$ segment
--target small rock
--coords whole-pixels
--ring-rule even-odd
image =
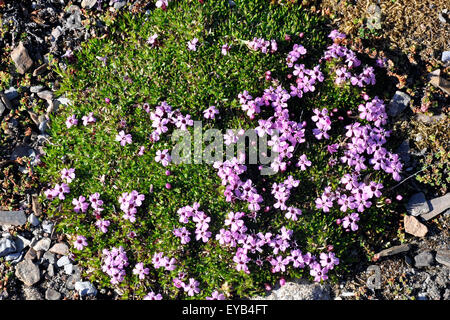
[[[74,287],[78,292],[80,296],[93,295],[94,297],[97,293],[97,290],[93,284],[88,281],[79,281],[77,282],[76,282]]]
[[[27,239],[19,235],[18,235],[14,241],[15,241],[16,249],[17,252],[20,252],[25,248],[30,245],[31,241]]]
[[[71,275],[73,272],[73,267],[75,267],[71,264],[66,264],[68,265],[64,265],[64,270],[67,275]]]
[[[45,293],[45,296],[46,300],[60,300],[61,296],[61,293],[51,288],[48,288]]]
[[[16,88],[14,87],[10,87],[10,88],[4,91],[4,93],[8,100],[12,101],[13,100],[18,98],[19,96],[19,94]]]
[[[428,228],[417,220],[415,217],[406,215],[405,214],[404,223],[405,232],[415,236],[418,237],[423,237],[427,234],[428,230]]]
[[[381,8],[377,5],[375,4],[371,4],[367,10],[368,15],[367,20],[367,27],[372,30],[374,29],[378,30],[382,28],[381,21],[382,16],[381,12]]]
[[[42,213],[42,204],[39,202],[38,197],[36,194],[32,196],[32,209],[35,216],[39,217]],[[43,227],[44,229],[44,224]]]
[[[0,211],[0,225],[4,225],[21,226],[25,224],[27,220],[26,216],[23,210],[18,210],[20,211]]]
[[[2,101],[0,97],[0,118],[3,114],[3,113],[6,109],[6,107]]]
[[[18,46],[12,51],[11,56],[11,57],[14,62],[16,66],[17,70],[20,74],[24,74],[33,64],[33,62],[28,53],[22,42],[20,42]]]
[[[37,257],[37,252],[32,248],[30,248],[25,255],[25,260],[29,260],[32,261],[36,259]]]
[[[31,86],[30,88],[30,92],[33,93],[37,93],[44,89],[44,86],[42,85],[37,85],[35,86]]]
[[[11,110],[13,106],[12,105],[9,99],[4,93],[0,92],[0,101],[1,101],[3,106]]]
[[[271,291],[269,295],[265,297],[261,297],[257,296],[252,298],[252,300],[331,300],[330,294],[331,288],[328,284],[324,284],[312,283],[303,279],[297,279],[297,280],[286,282],[286,284],[280,287],[276,287]]]
[[[53,264],[49,264],[47,269],[47,273],[49,277],[53,277],[55,274],[54,270],[54,266]]]
[[[438,69],[428,74],[429,81],[432,85],[438,88],[439,88],[447,94],[450,94],[450,81],[447,80],[443,78],[440,74],[440,70]]]
[[[33,214],[30,214],[28,218],[28,222],[33,226],[35,227],[39,225],[40,223],[39,219]]]
[[[446,24],[447,21],[446,20],[442,14],[440,13],[439,12],[438,17],[439,21],[444,24]]]
[[[45,63],[44,63],[33,71],[33,76],[35,77],[43,73],[47,70],[48,65]]]
[[[25,260],[17,264],[15,273],[18,279],[22,281],[25,285],[30,286],[34,285],[36,283],[40,280],[40,272],[39,267],[29,260]]]
[[[53,230],[53,223],[48,221],[45,221],[42,223],[42,227],[43,231],[47,233],[47,234],[51,234]]]
[[[405,164],[409,163],[411,158],[410,153],[410,147],[409,140],[404,140],[397,149],[396,152],[400,157],[403,163]]]
[[[437,250],[436,255],[436,261],[450,268],[450,250],[442,249],[441,250]]]
[[[36,242],[36,243],[33,247],[34,250],[39,251],[41,250],[44,251],[44,252],[49,250],[51,244],[51,240],[48,238],[43,238]]]
[[[57,262],[57,266],[59,267],[62,267],[66,265],[71,263],[68,257],[69,256],[65,256],[61,257]]]
[[[126,5],[126,1],[117,1],[119,2],[115,2],[114,5],[114,9],[116,10],[120,10],[122,8]]]
[[[58,243],[54,245],[49,251],[55,254],[66,256],[69,254],[69,247],[64,243]]]
[[[81,7],[87,9],[91,9],[97,2],[97,0],[83,0],[81,3]]]
[[[10,239],[6,238],[1,238],[0,241],[0,257],[2,257],[6,255],[11,253],[16,252],[16,247],[15,242]]]
[[[20,262],[22,260],[23,254],[20,252],[15,252],[17,253],[12,253],[5,256],[5,260],[8,261],[9,261],[14,264]]]
[[[401,113],[410,103],[411,99],[409,95],[401,91],[396,91],[388,106],[388,110],[387,111],[388,115],[394,117]]]
[[[409,251],[411,247],[409,244],[401,244],[403,245],[394,246],[390,248],[386,249],[383,250],[376,254],[375,254],[374,258],[377,259],[381,258],[382,257],[391,256],[400,253]]]
[[[425,251],[415,256],[415,266],[419,268],[424,267],[428,267],[432,265],[434,261],[434,258],[432,253],[428,251]]]
[[[53,99],[53,94],[52,92],[48,90],[43,90],[45,91],[41,91],[37,93],[38,97],[45,100],[50,101]]]
[[[444,51],[443,53],[442,51],[442,56],[441,58],[442,62],[447,63],[449,63],[450,61],[450,51]]]
[[[419,215],[428,213],[431,209],[429,204],[425,197],[424,193],[420,192],[415,194],[410,198],[408,204],[407,202],[406,208],[409,214],[413,216],[419,216]]]
[[[430,200],[431,207],[431,211],[427,213],[421,215],[421,217],[425,220],[429,220],[433,218],[446,210],[450,208],[450,193],[447,193],[446,195]]]
[[[43,258],[44,259],[48,261],[50,265],[51,264],[54,264],[56,260],[55,255],[49,251],[48,251],[44,253]]]

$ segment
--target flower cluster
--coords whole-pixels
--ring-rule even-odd
[[[130,221],[131,222],[135,222],[136,220],[137,207],[140,207],[145,198],[145,194],[140,194],[135,190],[134,190],[129,193],[126,192],[122,194],[119,198],[120,207],[121,209],[124,213],[123,218]]]
[[[47,189],[44,193],[46,197],[48,200],[52,200],[58,198],[61,200],[64,200],[65,198],[65,194],[66,194],[70,193],[70,189],[68,185],[64,183],[60,183],[62,184],[57,184],[51,189]]]
[[[82,117],[83,125],[86,126],[90,124],[92,124],[96,122],[96,118],[93,116],[93,112],[90,112],[86,117],[86,115]],[[75,115],[72,115],[67,118],[65,123],[66,123],[67,128],[72,128],[70,127],[74,126],[78,125],[78,120]]]
[[[315,115],[310,118],[315,122],[316,126],[316,127],[313,131],[314,136],[319,140],[323,139],[321,138],[329,139],[329,134],[327,133],[331,128],[331,120],[329,116],[328,115],[328,110],[324,108],[320,112],[318,109],[314,109],[313,111]]]
[[[288,67],[293,67],[295,62],[303,55],[304,55],[308,52],[307,51],[303,46],[298,44],[294,44],[292,51],[289,52],[287,57],[286,60]]]
[[[145,278],[145,276],[149,274],[149,268],[145,268],[144,265],[144,263],[140,262],[136,264],[133,270],[133,274],[138,275],[139,279],[141,279],[141,280]]]
[[[277,51],[278,49],[277,42],[274,40],[266,40],[262,38],[256,38],[256,37],[252,39],[254,40],[248,42],[248,47],[252,50],[256,51],[260,51],[265,54],[269,53],[267,52],[273,53]]]
[[[206,215],[203,211],[199,210],[200,204],[196,202],[191,206],[187,206],[180,208],[177,212],[179,215],[179,221],[185,224],[189,222],[189,218],[192,218],[192,221],[196,223],[196,228],[195,232],[197,241],[200,240],[206,244],[211,236],[211,232],[209,230],[209,225],[211,218]],[[181,239],[181,243],[184,244],[190,242],[190,233],[185,227],[177,229],[174,229],[173,233]]]
[[[175,258],[169,258],[165,256],[163,252],[158,252],[153,255],[152,260],[153,265],[155,269],[163,268],[167,271],[171,271],[175,270],[177,262]]]
[[[123,281],[126,274],[126,270],[125,269],[128,265],[128,259],[124,249],[121,245],[118,249],[114,247],[110,250],[104,248],[102,252],[104,256],[103,261],[102,267],[102,271],[106,273],[110,276],[111,280],[111,284],[117,284]]]

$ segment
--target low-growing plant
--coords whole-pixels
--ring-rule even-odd
[[[352,262],[358,262],[358,247],[367,250],[372,240],[384,236],[395,218],[390,199],[381,193],[393,179],[399,180],[401,167],[398,157],[383,147],[390,132],[384,129],[387,119],[383,101],[374,95],[383,88],[375,86],[375,69],[345,46],[345,35],[324,28],[325,22],[296,5],[273,5],[268,1],[228,1],[157,1],[155,10],[139,16],[126,14],[111,26],[109,38],[89,40],[75,57],[68,56],[68,67],[57,69],[62,77],[61,90],[71,101],[51,119],[51,140],[38,170],[47,187],[43,198],[47,214],[59,218],[59,228],[73,243],[73,257],[85,270],[85,275],[102,287],[114,287],[122,292],[124,298],[216,299],[248,296],[263,292],[266,285],[284,278],[310,277],[316,281],[322,281],[344,272]],[[249,164],[241,154],[209,164],[200,162],[175,164],[173,136],[181,131],[194,137],[194,145],[188,144],[193,154],[209,145],[207,141],[195,142],[195,137],[211,128],[222,129],[227,147],[239,140],[240,134],[226,129],[253,130],[260,136],[267,135],[274,160],[267,166]],[[194,120],[203,120],[201,132],[195,132]],[[273,174],[260,174],[269,165]]]

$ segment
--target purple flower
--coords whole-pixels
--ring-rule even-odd
[[[84,116],[82,117],[83,125],[86,126],[89,124],[95,123],[96,122],[96,118],[93,117],[93,112],[91,112],[87,115],[89,116]]]
[[[115,140],[119,142],[121,146],[125,146],[127,144],[131,144],[132,142],[132,138],[131,134],[125,134],[124,130],[121,130],[116,136]]]
[[[211,297],[207,297],[204,299],[209,300],[225,300],[225,296],[224,295],[220,293],[216,290],[217,291],[212,292]]]
[[[164,167],[168,166],[171,160],[171,156],[169,154],[168,149],[161,150],[159,150],[156,152],[155,161],[159,163],[160,162]]]
[[[222,55],[227,55],[230,50],[230,46],[228,44],[224,44],[221,48],[221,51]]]
[[[79,213],[81,209],[81,212],[86,212],[89,206],[89,203],[86,202],[86,198],[80,195],[78,199],[74,198],[72,201],[72,203],[75,207],[74,206],[74,211],[78,213]]]
[[[105,233],[109,230],[107,228],[109,227],[110,223],[110,221],[108,220],[96,220],[98,221],[94,224],[104,233]]]
[[[304,154],[302,155],[301,155],[297,164],[296,165],[296,166],[301,168],[302,171],[306,170],[307,165],[308,166],[311,166],[311,161],[308,160],[306,155]]]
[[[339,264],[339,259],[334,256],[336,255],[332,252],[328,252],[328,254],[326,253],[321,253],[320,256],[320,263],[322,267],[326,267],[328,270],[332,270],[334,267],[334,266]]]
[[[188,284],[184,284],[183,288],[186,293],[190,296],[194,296],[196,294],[200,292],[200,290],[198,286],[199,284],[200,283],[193,278],[190,278]]]
[[[60,200],[64,200],[65,198],[64,194],[69,193],[70,193],[70,189],[68,185],[64,183],[60,183],[62,184],[56,184],[53,190],[53,196],[55,199],[57,196]]]
[[[73,243],[74,247],[78,250],[83,250],[84,247],[88,245],[87,242],[86,238],[84,236],[78,235],[75,242]]]
[[[215,106],[211,106],[203,112],[204,114],[204,118],[209,119],[214,119],[216,114],[219,114],[219,112]]]
[[[159,294],[156,294],[152,291],[148,293],[143,299],[144,300],[162,300],[162,295],[158,293]]]
[[[76,126],[78,123],[78,119],[74,116],[76,115],[72,115],[68,117],[65,123],[66,123],[67,128],[71,128],[72,126]]]
[[[133,274],[138,275],[141,280],[145,278],[146,277],[144,276],[149,274],[149,268],[144,268],[144,264],[141,262],[140,262],[136,264],[134,269],[133,270]]]
[[[199,40],[196,38],[192,39],[192,40],[188,42],[188,50],[192,51],[196,51],[197,49],[196,47]]]
[[[68,168],[70,169],[64,168],[61,172],[61,178],[62,180],[66,180],[67,183],[71,183],[74,178],[75,180],[75,169],[73,168]]]

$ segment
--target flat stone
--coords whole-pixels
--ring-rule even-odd
[[[2,101],[0,97],[0,117],[1,117],[6,109],[6,107],[4,103]]]
[[[59,259],[58,258],[57,265],[58,267],[62,267],[66,265],[71,263],[68,257],[69,256],[64,256]]]
[[[25,260],[17,264],[15,273],[18,279],[22,281],[25,285],[30,286],[34,285],[36,283],[40,280],[40,271],[38,266],[31,261],[29,260]]]
[[[425,220],[429,220],[450,208],[450,193],[447,193],[446,195],[430,200],[431,207],[431,211],[427,213],[421,215],[421,217]]]
[[[30,214],[28,218],[28,222],[33,226],[35,227],[39,225],[40,223],[39,219],[33,214]]]
[[[430,83],[434,86],[440,89],[446,93],[446,94],[450,94],[450,81],[447,80],[440,75],[440,72],[442,72],[438,69],[428,74],[428,78]]]
[[[327,284],[312,283],[303,279],[301,280],[297,280],[286,282],[286,284],[282,286],[277,285],[266,297],[253,297],[252,300],[331,300],[330,293],[332,288]]]
[[[382,18],[381,9],[378,5],[374,4],[372,4],[368,7],[367,11],[368,15],[367,20],[367,27],[372,30],[374,29],[378,30],[382,28],[381,21]]]
[[[388,115],[392,117],[394,117],[401,113],[410,103],[411,99],[409,95],[401,91],[396,91],[388,106],[387,111]]]
[[[97,2],[97,0],[83,0],[81,3],[81,7],[86,9],[90,9],[94,7],[94,6]]]
[[[431,211],[430,205],[429,204],[425,197],[424,193],[420,192],[415,194],[409,199],[409,200],[406,206],[408,213],[409,214],[413,216],[418,216],[424,214],[425,214]]]
[[[119,2],[115,2],[113,7],[114,7],[115,10],[119,10],[125,6],[126,5],[126,1],[117,1]]]
[[[9,98],[2,92],[0,92],[0,99],[2,103],[6,108],[11,110],[13,106],[12,105]]]
[[[27,50],[24,46],[22,42],[20,42],[18,46],[12,51],[11,56],[12,59],[16,66],[18,73],[23,74],[33,65],[33,62],[29,55]]]
[[[396,152],[400,157],[400,158],[404,164],[409,163],[411,158],[410,151],[410,147],[409,140],[404,140],[397,149]]]
[[[48,238],[42,238],[34,244],[33,249],[37,251],[44,251],[44,252],[49,250],[51,244],[51,240]]]
[[[33,195],[32,198],[32,209],[35,216],[39,217],[42,213],[42,204],[39,202],[38,197],[37,195]]]
[[[15,263],[17,263],[21,261],[23,257],[23,254],[20,252],[14,252],[16,253],[11,253],[5,256],[5,260],[10,262],[14,264]]]
[[[435,260],[436,258],[436,261],[450,268],[450,250],[446,249],[439,249],[441,250],[437,250]]]
[[[10,88],[4,91],[5,96],[11,101],[18,98],[19,96],[19,94],[16,88],[14,87],[10,87]]]
[[[64,243],[56,243],[49,251],[52,253],[64,256],[67,256],[69,253],[69,247]]]
[[[432,253],[428,251],[425,251],[415,256],[414,261],[415,259],[415,266],[419,268],[424,267],[428,267],[432,265],[434,261],[434,258]]]
[[[412,247],[408,244],[401,244],[403,245],[394,246],[390,248],[386,249],[383,250],[376,254],[375,254],[374,258],[377,259],[381,258],[382,257],[390,256],[401,253],[409,251],[411,248]]]
[[[23,288],[25,299],[26,300],[43,300],[41,295],[39,291],[36,288],[32,287],[25,287]]]
[[[418,219],[412,216],[405,215],[404,222],[404,224],[405,232],[415,236],[418,237],[423,237],[427,234],[428,230],[426,226],[421,223],[420,223]]]
[[[48,300],[60,300],[61,298],[61,293],[51,288],[48,288],[45,293],[45,299]]]
[[[37,93],[37,96],[40,98],[48,101],[53,99],[53,93],[49,90],[43,90],[45,91],[41,91]]]
[[[31,86],[30,88],[30,92],[33,93],[37,93],[43,90],[44,88],[44,86],[42,85],[37,85],[35,86]]]
[[[417,120],[427,124],[437,123],[446,119],[448,117],[443,113],[438,115],[434,115],[430,116],[426,114],[422,113],[419,113],[415,115]]]
[[[54,270],[54,266],[53,264],[49,264],[47,268],[47,273],[49,277],[53,277],[55,273]]]
[[[10,239],[6,238],[0,238],[0,257],[2,257],[14,252],[16,252],[16,246],[14,241]]]
[[[74,287],[78,292],[80,296],[93,295],[94,297],[97,293],[97,290],[93,284],[91,282],[87,281],[80,281],[76,282]]]
[[[25,214],[23,210],[18,210],[20,211],[0,211],[0,225],[23,226],[27,221],[27,219]]]
[[[42,74],[48,69],[48,65],[45,63],[44,63],[33,71],[33,76],[35,77]]]

